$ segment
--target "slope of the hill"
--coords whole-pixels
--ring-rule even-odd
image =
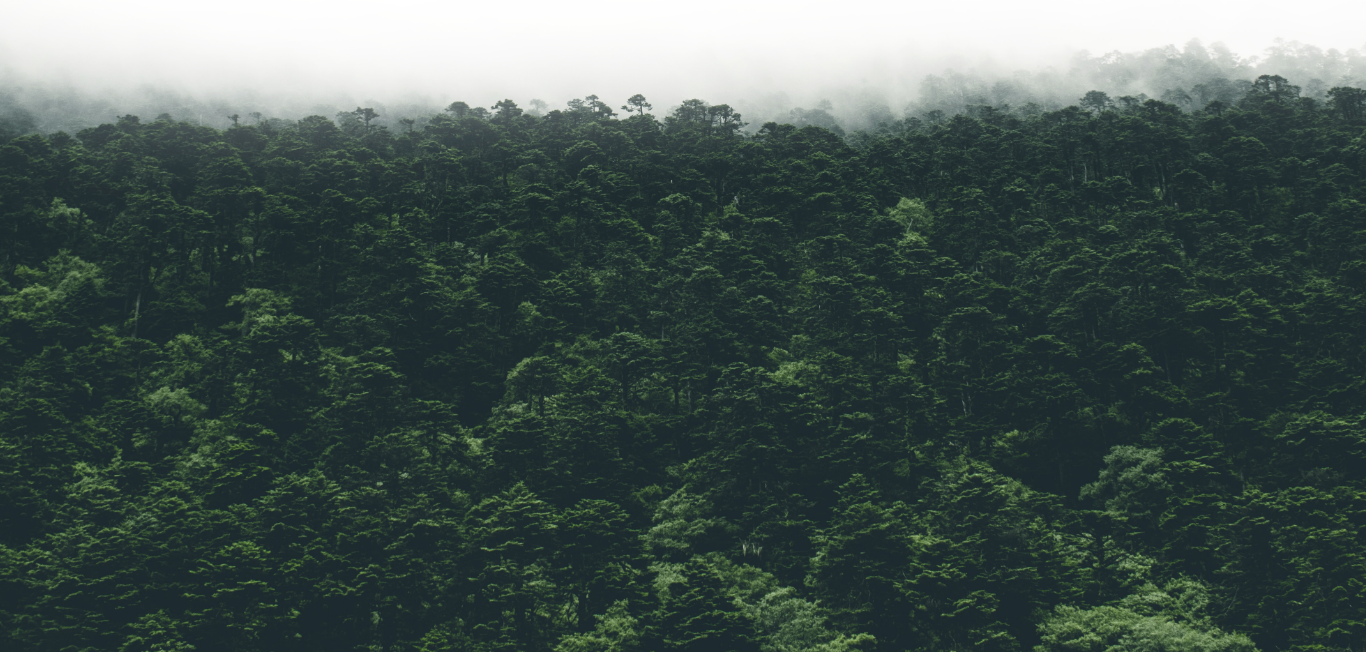
[[[1279,77],[1261,77],[1235,106],[1219,101],[1190,114],[1158,101],[1112,103],[1098,93],[1063,111],[1021,114],[992,108],[846,140],[820,128],[767,124],[749,137],[730,108],[691,101],[659,121],[639,96],[621,116],[593,96],[538,118],[505,101],[487,111],[457,103],[422,129],[375,128],[373,111],[218,129],[130,117],[79,133],[18,137],[0,147],[0,637],[6,650],[560,650],[765,650],[1347,650],[1366,646],[1366,368],[1366,91],[1341,87],[1319,104]]]

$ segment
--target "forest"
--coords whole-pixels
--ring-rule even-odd
[[[940,652],[1340,652],[1366,648],[1366,93],[1350,85],[1304,94],[1295,80],[1269,74],[1157,99],[1092,91],[1065,107],[972,103],[845,132],[809,110],[797,124],[747,124],[733,107],[693,99],[657,114],[643,95],[610,102],[592,95],[547,112],[455,102],[437,115],[385,124],[374,107],[294,120],[233,114],[226,129],[171,117],[127,116],[73,133],[12,128],[0,153],[0,648],[16,651]]]

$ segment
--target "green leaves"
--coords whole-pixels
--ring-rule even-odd
[[[817,554],[813,559],[807,583],[814,588],[834,612],[840,625],[855,631],[869,631],[881,641],[894,644],[904,641],[904,623],[894,616],[904,609],[896,585],[898,578],[903,576],[909,560],[911,540],[904,524],[894,511],[878,504],[880,498],[862,475],[856,475],[840,489],[840,500],[830,526],[816,538]]]
[[[1160,589],[1150,584],[1112,606],[1101,606],[1089,609],[1060,605],[1040,626],[1042,643],[1034,649],[1042,651],[1066,650],[1078,652],[1172,650],[1199,652],[1253,652],[1258,648],[1244,635],[1224,632],[1211,624],[1208,609],[1208,587],[1188,579],[1177,579]]]
[[[1144,510],[1151,510],[1154,506],[1163,504],[1171,489],[1163,471],[1162,448],[1147,449],[1128,446],[1115,446],[1105,458],[1106,468],[1101,471],[1098,480],[1082,488],[1081,498],[1095,500],[1108,511],[1124,514]]]
[[[627,100],[624,120],[596,95],[528,114],[506,99],[487,109],[460,103],[391,135],[375,110],[215,130],[162,117],[148,124],[130,116],[78,136],[22,136],[0,147],[0,639],[14,649],[631,651],[666,650],[1230,650],[1273,649],[1360,648],[1366,641],[1361,526],[1363,304],[1361,158],[1351,89],[1335,88],[1325,108],[1269,76],[1240,104],[1232,81],[1164,93],[1194,113],[1151,99],[1088,93],[1083,108],[975,107],[841,137],[824,107],[748,133],[734,108],[691,99],[657,121],[640,95]],[[925,106],[962,106],[936,78]]]
[[[726,595],[724,585],[714,569],[701,557],[694,557],[680,567],[677,581],[668,585],[668,593],[655,617],[655,640],[649,641],[657,649],[681,652],[700,652],[714,650],[721,652],[756,652],[759,648],[753,623]]]

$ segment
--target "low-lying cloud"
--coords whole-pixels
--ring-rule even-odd
[[[618,2],[428,3],[244,2],[220,4],[132,0],[120,3],[66,2],[33,3],[12,9],[0,29],[0,91],[37,117],[39,130],[72,129],[127,113],[158,114],[223,126],[227,115],[256,112],[283,118],[375,105],[388,119],[434,111],[457,99],[482,107],[508,97],[526,106],[534,98],[559,108],[569,99],[594,93],[615,106],[637,92],[647,95],[659,115],[688,97],[730,103],[751,121],[792,118],[794,109],[826,110],[849,128],[935,104],[952,111],[968,103],[1071,102],[1088,88],[1153,96],[1209,74],[1247,75],[1273,69],[1304,86],[1361,81],[1366,40],[1330,3],[1302,3],[1273,17],[1246,11],[1246,4],[1154,2],[1120,7],[1087,2],[1019,3],[888,3],[748,2],[713,4]]]

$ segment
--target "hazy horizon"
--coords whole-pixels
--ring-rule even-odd
[[[897,116],[918,96],[926,77],[950,70],[987,79],[1017,79],[1066,94],[1092,80],[1077,65],[1113,52],[1133,56],[1165,47],[1188,51],[1193,40],[1212,52],[1221,48],[1249,70],[1275,56],[1274,48],[1308,49],[1327,59],[1361,60],[1366,39],[1346,21],[1329,19],[1332,6],[1325,2],[1302,3],[1294,14],[1268,17],[1233,3],[1147,3],[1142,11],[1070,1],[1032,7],[996,2],[965,8],[909,4],[891,8],[879,3],[740,3],[706,11],[687,5],[528,3],[501,5],[402,3],[380,6],[352,3],[250,1],[231,5],[191,6],[156,0],[136,0],[116,5],[67,1],[17,7],[0,29],[0,87],[49,98],[84,96],[107,105],[109,116],[156,106],[197,106],[206,124],[224,124],[223,110],[291,118],[364,103],[411,115],[461,100],[483,107],[508,97],[526,107],[533,98],[559,109],[568,99],[596,94],[615,108],[636,92],[646,95],[658,115],[692,97],[735,106],[751,121],[783,116],[788,110],[831,99],[836,115],[848,116],[855,104],[884,106]],[[1143,79],[1126,81],[1127,87],[1154,94]],[[1361,74],[1360,64],[1346,66],[1344,75]],[[173,117],[193,120],[183,109]]]

